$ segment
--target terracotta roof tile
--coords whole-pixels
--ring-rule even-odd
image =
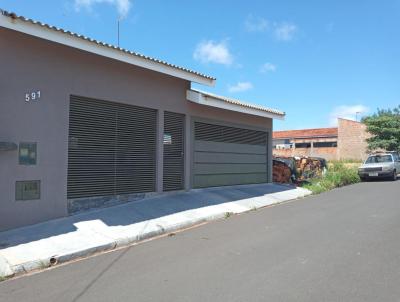
[[[338,135],[338,128],[318,128],[314,129],[304,129],[300,130],[278,131],[274,131],[273,133],[273,137],[274,139],[295,138],[305,138],[326,137],[337,137]]]

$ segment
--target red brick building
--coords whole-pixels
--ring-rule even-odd
[[[301,130],[277,131],[273,132],[273,152],[274,156],[302,156],[321,157],[328,160],[351,159],[358,160],[365,159],[367,155],[367,145],[366,140],[368,137],[368,133],[364,124],[355,121],[339,118],[338,121],[338,127],[332,128],[303,129]]]

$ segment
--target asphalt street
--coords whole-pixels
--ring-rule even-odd
[[[354,185],[319,195],[266,208],[214,222],[175,234],[116,251],[58,267],[43,272],[6,281],[0,283],[0,301],[208,301],[400,301],[400,179],[396,182],[371,182]]]

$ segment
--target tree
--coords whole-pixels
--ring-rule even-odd
[[[366,124],[367,130],[372,136],[368,139],[367,139],[369,151],[374,150],[383,149],[389,151],[400,151],[400,104],[398,107],[393,109],[383,110],[378,109],[377,113],[367,117],[363,118],[362,122]]]

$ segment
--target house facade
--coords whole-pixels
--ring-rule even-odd
[[[356,160],[364,160],[367,155],[367,150],[368,146],[366,140],[369,136],[365,124],[355,121],[339,118],[338,121],[338,127],[282,131],[275,131],[273,134],[273,155],[279,157],[305,156],[312,157],[321,157],[330,160],[339,160],[343,159]]]
[[[213,87],[216,80],[209,76],[106,44],[0,10],[0,58],[2,69],[0,77],[0,231],[69,215],[89,208],[133,200],[169,191],[178,191],[209,187],[271,182],[273,118],[283,119],[285,113],[192,89],[191,82]]]

